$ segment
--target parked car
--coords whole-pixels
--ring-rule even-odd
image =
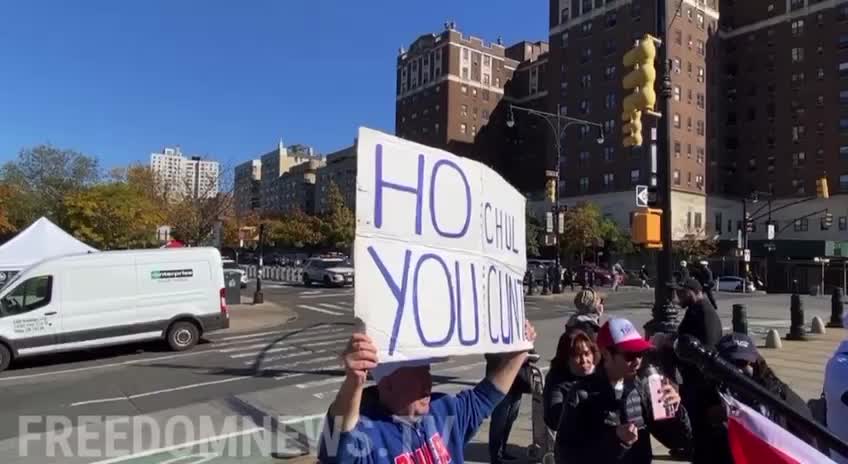
[[[349,259],[341,258],[310,258],[305,262],[302,273],[304,285],[308,286],[315,282],[320,282],[327,286],[341,286],[354,284],[354,269]]]
[[[597,287],[612,285],[612,281],[613,281],[611,272],[605,269],[592,265],[581,265],[576,267],[576,280],[579,284],[584,285],[584,275],[587,269],[594,273],[594,285]]]
[[[241,288],[246,288],[248,281],[247,275],[244,269],[241,268],[235,261],[228,259],[224,259],[222,262],[224,270],[237,271],[240,275],[240,284]]]
[[[549,267],[554,265],[554,260],[532,259],[527,260],[527,270],[531,272],[535,285],[542,286]]]
[[[716,281],[716,290],[720,291],[735,292],[742,292],[744,282],[744,278],[733,276],[720,276]],[[747,281],[747,292],[751,293],[756,291],[755,284],[751,281]]]
[[[166,341],[173,351],[184,351],[196,345],[203,334],[229,327],[229,315],[225,300],[224,278],[220,253],[216,248],[200,248],[115,251],[69,255],[43,260],[17,274],[0,292],[0,372],[14,359],[34,355],[86,349],[160,339]]]

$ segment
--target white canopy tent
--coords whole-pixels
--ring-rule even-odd
[[[50,257],[78,253],[95,252],[99,251],[78,240],[54,224],[43,216],[0,247],[0,272],[16,273],[37,262]]]

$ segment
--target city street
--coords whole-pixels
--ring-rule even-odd
[[[45,428],[44,418],[21,429],[21,417],[63,414],[75,426],[87,416],[147,416],[162,427],[173,417],[184,417],[189,421],[208,420],[212,427],[206,431],[197,425],[185,432],[185,439],[170,443],[152,440],[144,443],[118,443],[115,447],[140,450],[163,449],[162,454],[143,453],[134,460],[105,462],[169,462],[175,450],[186,450],[179,444],[200,442],[213,436],[236,437],[275,427],[304,444],[313,441],[319,431],[319,423],[341,380],[338,356],[348,338],[353,320],[353,289],[309,288],[270,283],[263,286],[266,300],[294,310],[299,318],[283,328],[270,327],[243,332],[212,334],[203,345],[184,353],[169,353],[156,344],[61,355],[27,361],[0,376],[0,452],[3,462],[99,462],[81,457],[48,457],[45,444],[35,438],[24,451],[16,437],[23,432],[36,433]],[[789,326],[788,295],[719,295],[720,313],[725,327],[730,328],[730,305],[740,302],[747,304],[751,331],[760,335],[770,328],[785,330]],[[546,360],[553,355],[560,330],[571,310],[572,293],[555,296],[526,298],[526,312],[540,334],[537,348]],[[433,367],[436,390],[455,391],[473,384],[483,375],[484,363],[480,357],[455,358]],[[640,326],[650,318],[651,291],[629,288],[606,294],[607,315],[627,317]],[[813,316],[828,317],[829,301],[823,298],[804,297],[808,320]],[[233,453],[258,459],[274,451],[241,442]],[[249,418],[236,424],[227,421],[234,417]],[[282,417],[269,426],[267,417]],[[100,449],[96,441],[89,443],[89,449]],[[252,295],[252,283],[242,294]],[[12,458],[20,453],[31,457]]]

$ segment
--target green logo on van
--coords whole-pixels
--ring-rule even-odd
[[[151,279],[155,280],[166,279],[188,278],[193,277],[193,269],[184,269],[182,270],[173,270],[151,271]]]

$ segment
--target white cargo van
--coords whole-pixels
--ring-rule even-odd
[[[173,248],[165,249],[103,252],[71,255],[47,259],[24,270],[0,290],[0,371],[7,368],[12,358],[164,338],[173,350],[181,351],[193,347],[204,333],[229,327],[229,318],[224,296],[224,281],[221,256],[216,248]]]

